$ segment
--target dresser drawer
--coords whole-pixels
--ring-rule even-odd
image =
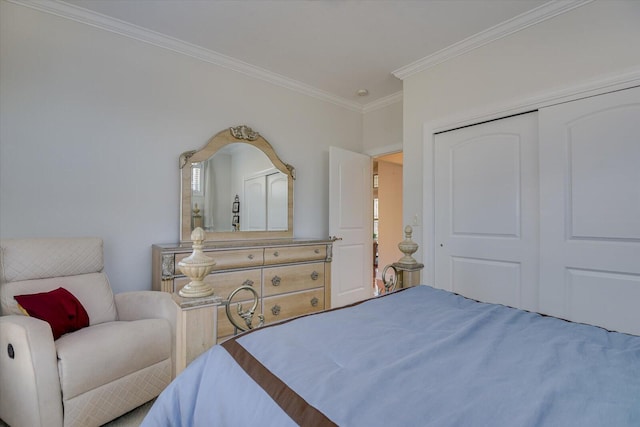
[[[315,245],[311,246],[285,247],[272,247],[264,249],[264,261],[266,265],[289,263],[306,261],[325,260],[327,251],[326,249],[326,245]]]
[[[264,260],[263,249],[259,248],[257,249],[234,250],[224,251],[204,251],[205,255],[212,257],[217,264],[213,267],[213,271],[238,268],[262,266]],[[183,259],[191,255],[190,253],[182,253],[175,256],[175,269],[177,274],[182,274],[179,269],[178,263]]]
[[[219,296],[226,300],[230,293],[235,289],[246,284],[250,284],[257,291],[260,296],[261,292],[261,271],[258,269],[241,271],[213,273],[204,278],[204,282],[213,286],[214,290],[214,294]],[[190,279],[186,277],[175,278],[175,290],[176,292],[190,282]],[[243,293],[247,298],[251,298],[250,293]]]
[[[319,287],[324,286],[324,262],[318,262],[318,263],[273,267],[264,268],[264,296],[275,295],[295,291]]]
[[[324,289],[321,288],[297,293],[265,298],[263,299],[264,308],[265,324],[301,315],[320,311],[324,309]]]

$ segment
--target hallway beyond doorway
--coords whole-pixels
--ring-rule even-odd
[[[373,211],[374,215],[373,222],[373,287],[383,291],[381,276],[384,266],[396,262],[402,255],[397,246],[403,239],[402,188],[403,170],[403,152],[397,152],[373,158]]]

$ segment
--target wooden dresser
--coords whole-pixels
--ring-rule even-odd
[[[329,308],[332,248],[332,240],[306,239],[276,239],[269,240],[206,242],[203,252],[215,260],[216,264],[204,281],[214,286],[214,294],[225,300],[233,290],[243,285],[250,285],[260,294],[259,305],[256,315],[260,313],[264,314],[265,324]],[[188,278],[181,274],[178,268],[178,262],[191,254],[192,250],[191,242],[183,244],[157,244],[152,246],[152,289],[173,293],[178,291],[189,282]],[[227,318],[224,305],[218,306],[216,335],[217,343],[234,334],[234,328]]]

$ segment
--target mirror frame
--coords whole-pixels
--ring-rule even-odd
[[[263,137],[246,125],[241,125],[224,130],[211,137],[204,147],[199,150],[189,151],[181,154],[179,160],[179,166],[181,170],[181,204],[180,227],[180,242],[191,242],[191,231],[192,195],[191,184],[192,164],[207,160],[224,147],[233,143],[244,143],[254,146],[267,156],[275,168],[288,176],[288,229],[284,231],[227,231],[217,232],[206,231],[206,241],[227,240],[238,240],[284,238],[293,238],[293,182],[295,178],[295,168],[280,159],[271,145]]]

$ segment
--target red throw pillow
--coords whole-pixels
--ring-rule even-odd
[[[54,340],[67,333],[78,330],[89,325],[89,318],[86,311],[80,302],[74,295],[64,288],[59,288],[48,292],[33,294],[14,296],[19,305],[31,316],[45,321],[50,324],[53,334]]]

